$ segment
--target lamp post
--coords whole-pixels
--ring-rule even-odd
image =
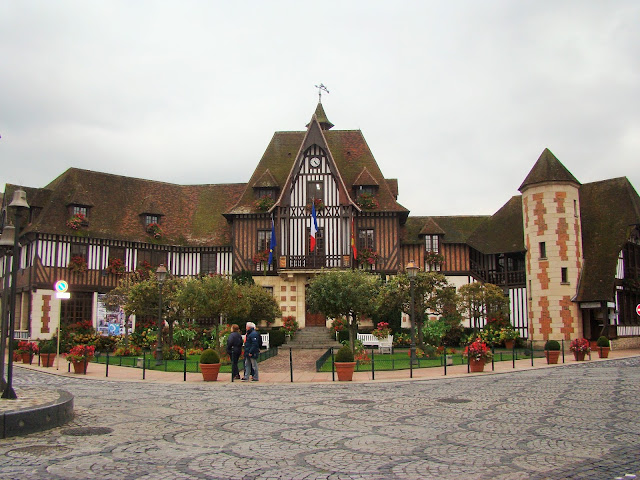
[[[12,264],[9,321],[9,340],[8,355],[7,382],[1,398],[8,399],[16,399],[17,397],[12,386],[13,372],[13,341],[15,333],[16,288],[20,257],[18,251],[20,246],[18,241],[20,234],[20,215],[23,210],[29,208],[26,198],[26,191],[19,189],[14,191],[12,202],[10,203],[9,207],[14,209],[14,223],[15,229],[14,233],[13,256]]]
[[[410,355],[410,359],[411,365],[416,364],[415,323],[415,290],[414,283],[419,269],[413,260],[410,260],[406,266],[406,271],[407,271],[410,283],[410,292],[411,296],[410,307],[410,320],[411,332]]]
[[[3,272],[4,282],[2,298],[2,311],[0,317],[0,388],[3,392],[6,387],[4,361],[6,349],[6,344],[8,324],[8,316],[9,312],[8,303],[9,302],[10,276],[9,271],[10,267],[9,258],[12,254],[12,249],[14,245],[15,229],[13,225],[5,225],[0,238],[0,247],[4,252],[4,265]]]
[[[158,320],[157,346],[156,349],[156,365],[162,365],[162,332],[163,328],[162,309],[162,290],[163,286],[167,273],[166,267],[161,263],[156,270],[156,277],[159,287],[159,297]]]

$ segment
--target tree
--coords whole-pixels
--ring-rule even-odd
[[[436,272],[419,272],[414,279],[415,322],[417,333],[417,344],[420,348],[424,348],[423,326],[427,313],[439,315],[445,313],[453,301],[455,291],[449,284],[445,276]],[[409,277],[405,272],[390,279],[382,288],[377,300],[379,312],[389,312],[398,309],[410,316],[411,310],[411,291]]]
[[[242,316],[249,313],[251,306],[244,287],[220,276],[215,275],[196,278],[185,279],[177,294],[176,300],[187,315],[191,318],[214,318],[214,339],[215,347],[220,353],[219,334],[219,328],[223,318]]]
[[[460,313],[473,320],[473,329],[479,329],[481,318],[495,317],[500,318],[508,318],[509,312],[509,300],[499,286],[493,284],[477,282],[461,286],[458,290],[458,308]]]
[[[249,310],[247,315],[247,319],[257,324],[263,320],[272,323],[276,317],[281,317],[281,311],[278,303],[272,294],[264,288],[258,285],[243,285],[244,294],[249,304]]]
[[[355,350],[355,340],[357,336],[358,319],[364,316],[372,316],[375,311],[375,300],[378,294],[380,286],[380,280],[378,276],[361,270],[344,270],[338,271],[332,270],[320,274],[311,281],[307,296],[307,304],[309,309],[314,312],[319,312],[331,318],[336,318],[343,316],[348,319],[349,327],[349,338],[352,351]]]

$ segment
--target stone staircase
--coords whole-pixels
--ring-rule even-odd
[[[330,329],[323,327],[314,327],[306,327],[298,331],[292,340],[285,344],[284,347],[290,347],[293,349],[326,349],[333,347],[339,348],[342,345],[336,341],[333,333]]]

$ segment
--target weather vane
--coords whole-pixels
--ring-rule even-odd
[[[320,104],[321,102],[321,97],[322,91],[325,91],[327,94],[330,93],[328,89],[321,83],[320,85],[315,85],[316,88],[318,88],[319,102]]]

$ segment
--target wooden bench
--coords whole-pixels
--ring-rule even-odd
[[[372,334],[367,334],[357,333],[357,339],[366,347],[377,347],[380,353],[392,353],[393,339],[393,334],[383,339],[379,339]]]

